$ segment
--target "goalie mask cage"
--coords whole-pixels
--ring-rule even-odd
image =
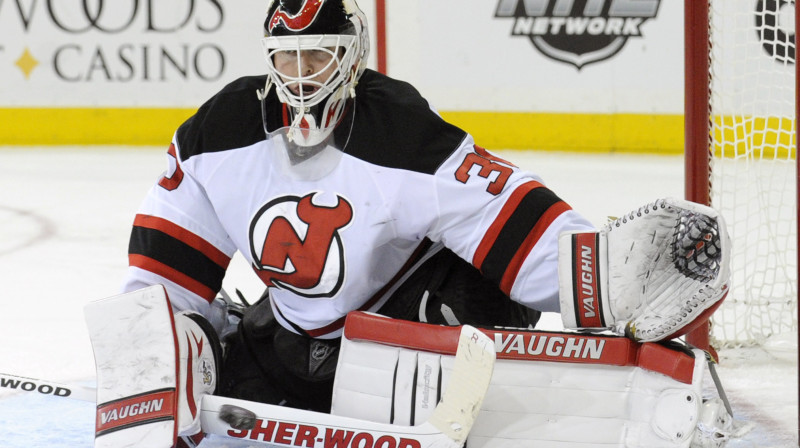
[[[797,349],[798,306],[797,284],[798,174],[796,157],[797,69],[795,62],[795,31],[798,19],[794,0],[685,0],[685,127],[686,133],[685,186],[687,199],[708,204],[720,211],[727,223],[732,240],[732,284],[728,297],[706,326],[689,335],[686,340],[700,348],[755,346],[779,348],[784,352]]]

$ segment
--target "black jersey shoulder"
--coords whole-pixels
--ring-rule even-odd
[[[248,146],[265,139],[265,135],[262,122],[261,105],[256,93],[260,89],[264,88],[266,76],[252,76],[241,78],[229,84],[200,107],[196,113],[179,127],[177,134],[181,160],[185,161],[191,157],[202,153],[223,151]]]
[[[446,122],[430,109],[429,104],[413,86],[405,82],[393,79],[372,70],[365,70],[356,88],[355,115],[352,132],[346,129],[337,128],[337,141],[347,140],[345,152],[361,159],[378,165],[432,174],[461,144],[466,136],[464,131]]]
[[[347,142],[345,152],[377,165],[432,174],[460,145],[466,136],[464,131],[446,122],[430,109],[429,104],[413,86],[405,82],[393,79],[371,70],[365,70],[356,88],[355,118],[351,126],[340,126],[336,131],[336,140],[341,143]],[[177,137],[182,161],[203,153],[222,151],[249,146],[265,139],[261,105],[255,91],[264,88],[266,76],[242,77],[229,84],[199,108],[197,112],[178,129]],[[269,91],[265,104],[267,123],[270,130],[286,125],[282,107],[274,88]]]

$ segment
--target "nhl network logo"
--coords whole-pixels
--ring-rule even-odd
[[[555,60],[571,64],[579,69],[588,64],[605,60],[611,57],[621,50],[630,37],[642,37],[641,27],[648,20],[656,17],[661,0],[499,0],[495,18],[514,18],[512,36],[527,36],[536,48],[546,56]]]

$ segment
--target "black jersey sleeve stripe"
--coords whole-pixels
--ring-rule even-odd
[[[488,279],[500,284],[507,270],[518,251],[524,244],[529,235],[544,217],[547,211],[556,204],[564,202],[550,190],[544,187],[539,187],[528,191],[502,225],[479,268]]]
[[[168,234],[156,229],[134,226],[129,243],[129,258],[132,265],[158,274],[196,293],[198,289],[194,284],[199,284],[208,289],[200,289],[205,293],[199,294],[207,300],[213,300],[214,297],[207,297],[208,290],[215,294],[220,290],[225,272],[225,267],[219,265],[199,250],[180,240]],[[160,269],[153,269],[157,265]]]

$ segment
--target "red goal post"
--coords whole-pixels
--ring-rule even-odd
[[[784,349],[789,338],[797,348],[798,296],[797,291],[798,177],[796,119],[798,115],[798,71],[795,62],[795,31],[798,27],[798,13],[793,0],[762,0],[747,2],[724,0],[685,0],[685,193],[687,199],[707,204],[721,211],[727,222],[733,241],[733,274],[731,292],[723,305],[707,324],[687,336],[688,342],[701,348],[754,345],[779,347],[774,341],[781,339]]]
[[[386,0],[375,0],[375,44],[377,71],[383,74],[387,74],[387,53],[386,49],[387,45],[386,41],[387,37],[386,32]]]

